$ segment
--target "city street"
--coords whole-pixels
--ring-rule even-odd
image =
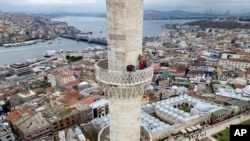
[[[66,137],[67,141],[77,141],[76,137],[75,139],[75,134],[72,129],[73,128],[69,128],[66,133]]]
[[[216,133],[225,129],[231,125],[238,124],[249,119],[250,119],[250,114],[248,113],[244,113],[244,114],[237,116],[234,117],[230,119],[220,123],[216,124],[212,126],[207,129],[202,130],[202,131],[198,137],[198,138],[195,137],[190,139],[186,137],[186,138],[183,136],[181,136],[176,139],[170,139],[170,141],[196,141],[197,139],[200,140],[200,139],[208,137],[210,140],[215,141],[217,140],[212,137],[212,135],[214,135]],[[203,137],[200,136],[203,134]]]

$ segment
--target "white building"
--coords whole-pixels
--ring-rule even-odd
[[[94,118],[99,118],[105,116],[109,113],[108,103],[109,103],[107,99],[103,98],[99,99],[98,99],[94,101],[94,102],[89,105],[92,109],[93,110],[93,114]]]
[[[8,123],[6,122],[0,121],[0,141],[15,141],[15,138]]]
[[[68,141],[66,139],[64,130],[62,130],[58,132],[59,141]]]
[[[37,95],[34,91],[30,90],[28,92],[20,93],[17,94],[18,100],[22,101],[20,102],[25,102],[33,99],[37,97]]]
[[[70,71],[57,71],[59,72],[54,72],[48,75],[48,78],[51,83],[51,85],[52,87],[57,86],[62,86],[62,85],[67,83],[70,82],[75,81],[76,79],[72,72]]]
[[[250,66],[250,60],[242,59],[220,59],[219,61],[219,65],[222,65],[227,64],[239,69],[249,68]]]

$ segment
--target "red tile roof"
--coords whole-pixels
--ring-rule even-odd
[[[78,80],[74,80],[76,81],[73,81],[63,84],[64,87],[70,87],[77,86],[80,82]]]
[[[50,87],[46,88],[47,93],[51,93],[50,94],[55,92],[55,88],[53,87]]]
[[[76,103],[84,97],[81,95],[80,95],[79,91],[71,91],[69,92],[64,93],[63,98],[62,97],[59,101],[65,104],[66,105],[72,105]]]
[[[51,73],[53,75],[58,75],[63,77],[72,76],[74,74],[70,71],[60,71]]]
[[[95,102],[96,99],[100,99],[105,97],[106,96],[102,96],[97,94],[92,94],[94,95],[91,95],[86,98],[82,100],[84,104],[90,104],[94,102]]]
[[[233,87],[236,88],[241,89],[245,88],[245,85],[237,84],[233,84]]]
[[[21,110],[17,110],[13,112],[12,112],[6,117],[7,119],[8,120],[13,123],[17,121],[21,118],[23,114],[27,113],[29,115],[34,115],[35,113],[28,109],[25,109]]]

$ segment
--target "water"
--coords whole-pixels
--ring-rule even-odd
[[[52,40],[52,44],[48,44],[48,42],[40,42],[36,44],[28,46],[23,46],[7,48],[1,47],[0,50],[0,65],[10,64],[12,63],[19,62],[23,62],[27,60],[28,59],[35,59],[33,58],[39,59],[43,58],[44,53],[48,50],[53,50],[60,51],[61,49],[64,50],[74,50],[72,51],[82,50],[87,47],[94,47],[99,46],[101,45],[89,44],[85,42],[78,42],[74,40],[66,39],[62,38],[61,40]]]
[[[27,60],[28,59],[35,59],[33,58],[39,59],[43,58],[43,54],[48,50],[56,50],[58,51],[62,49],[65,50],[83,50],[84,48],[91,47],[99,46],[101,45],[89,44],[85,42],[78,42],[73,40],[65,39],[62,38],[59,44],[59,40],[54,40],[52,44],[48,44],[47,42],[40,42],[36,44],[28,46],[24,46],[8,48],[0,47],[0,66],[3,65],[10,64],[18,62],[23,62]],[[90,17],[61,17],[63,18],[52,19],[55,21],[62,21],[66,22],[70,25],[75,27],[85,32],[93,32],[92,37],[106,37],[106,30],[107,32],[106,25],[106,19],[104,18]],[[144,21],[144,35],[151,36],[156,36],[162,33],[163,29],[164,24],[174,24],[178,23],[180,24],[191,21],[193,20],[146,20],[148,21]]]
[[[70,25],[76,27],[82,31],[85,32],[93,32],[93,34],[89,36],[98,37],[106,37],[107,32],[107,26],[106,28],[107,23],[106,18],[90,17],[71,17],[67,16],[65,17],[58,18],[54,19],[51,20],[55,21],[59,21],[66,22]],[[192,20],[146,20],[145,19],[143,29],[144,27],[143,33],[144,31],[144,36],[156,36],[162,33],[164,25],[167,24],[183,24],[187,22],[194,21]]]

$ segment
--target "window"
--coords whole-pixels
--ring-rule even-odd
[[[7,138],[7,139],[11,137],[11,135],[9,135],[5,137]]]

